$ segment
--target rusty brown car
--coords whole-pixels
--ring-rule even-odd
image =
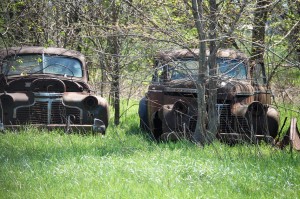
[[[104,134],[108,124],[109,111],[107,101],[99,96],[95,95],[88,83],[88,73],[85,58],[80,52],[60,48],[28,47],[16,47],[14,48],[2,49],[0,52],[0,65],[1,69],[0,82],[0,130],[15,129],[27,125],[38,127],[43,127],[48,129],[61,128],[68,132],[74,131],[85,132],[91,132]]]
[[[249,139],[251,140],[262,137],[270,139],[275,138],[277,134],[279,125],[279,114],[277,110],[271,106],[271,91],[266,85],[266,80],[264,68],[257,65],[252,76],[250,71],[249,62],[245,54],[231,49],[220,49],[217,53],[217,77],[213,77],[217,79],[217,101],[216,108],[218,116],[217,123],[218,130],[217,137],[223,140],[240,140]],[[195,129],[197,118],[197,90],[195,85],[195,81],[197,77],[199,63],[197,57],[199,52],[197,49],[187,50],[182,50],[184,49],[158,53],[154,60],[154,74],[145,97],[140,102],[139,107],[140,127],[145,130],[149,131],[156,139],[160,139],[162,135],[173,133],[180,135],[188,133],[192,135]],[[206,97],[210,94],[207,89]]]

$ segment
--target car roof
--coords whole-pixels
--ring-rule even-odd
[[[169,60],[177,59],[190,58],[194,58],[199,55],[199,49],[178,49],[180,50],[163,51],[159,52],[156,56],[156,59],[164,60],[168,61]],[[219,49],[217,52],[217,57],[221,58],[238,59],[247,59],[247,56],[243,53],[233,49]],[[209,56],[209,52],[207,49],[206,54],[206,56]]]
[[[47,47],[30,46],[26,47],[17,47],[5,48],[0,50],[0,58],[2,61],[5,57],[10,56],[12,56],[18,54],[42,54],[59,55],[71,57],[75,58],[81,61],[84,66],[85,64],[85,59],[84,55],[79,52],[62,48],[51,47],[45,48]]]

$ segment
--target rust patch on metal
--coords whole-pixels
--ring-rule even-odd
[[[300,136],[299,131],[297,125],[297,120],[296,118],[292,118],[291,122],[290,131],[290,135],[289,133],[290,139],[290,143],[292,148],[298,151],[300,151]]]

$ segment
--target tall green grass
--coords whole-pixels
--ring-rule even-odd
[[[300,198],[300,156],[298,152],[291,153],[287,150],[278,150],[269,145],[264,144],[258,145],[240,145],[232,147],[216,142],[203,148],[186,141],[163,143],[158,143],[150,139],[148,135],[138,129],[137,105],[129,105],[130,109],[124,112],[121,123],[118,127],[110,125],[105,136],[80,135],[76,134],[65,134],[59,131],[50,132],[30,129],[18,132],[8,132],[0,135],[0,198],[152,198]]]

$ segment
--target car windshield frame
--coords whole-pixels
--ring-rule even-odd
[[[167,79],[170,80],[176,80],[189,78],[190,79],[197,79],[198,69],[199,64],[198,60],[192,59],[175,59],[177,60],[172,60],[172,61],[165,64],[165,70],[167,70]],[[217,59],[217,76],[224,78],[245,79],[247,79],[247,66],[244,60],[240,59],[218,58]]]
[[[2,64],[2,73],[8,76],[18,75],[25,76],[35,74],[47,74],[60,75],[66,77],[75,77],[82,78],[83,76],[82,65],[81,61],[75,58],[66,56],[59,55],[39,54],[18,54],[18,55],[6,57]]]

